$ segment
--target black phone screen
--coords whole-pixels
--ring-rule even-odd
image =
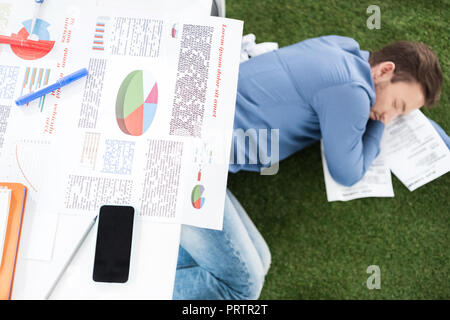
[[[129,274],[130,258],[131,253],[134,213],[134,208],[129,206],[119,206],[105,205],[100,208],[97,237],[96,243],[95,256],[93,274],[93,280],[97,282],[113,282],[122,283],[127,282]]]

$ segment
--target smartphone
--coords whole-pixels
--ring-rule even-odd
[[[133,207],[129,206],[103,205],[100,209],[95,254],[93,273],[93,280],[97,282],[107,282],[124,283],[128,281],[132,243],[133,227],[135,211]]]

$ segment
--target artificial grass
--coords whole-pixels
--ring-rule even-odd
[[[395,198],[371,198],[342,202],[327,202],[319,147],[317,143],[281,162],[279,172],[272,176],[263,176],[258,173],[244,172],[229,174],[228,186],[242,204],[266,240],[271,250],[272,262],[260,299],[450,299],[450,227],[449,223],[450,173],[412,192],[393,176]],[[450,54],[448,50],[450,31],[450,1],[378,1],[374,3],[362,1],[268,0],[227,0],[227,17],[244,20],[244,34],[255,33],[257,43],[269,41],[279,42],[280,48],[311,37],[334,34],[352,37],[358,41],[362,49],[375,50],[395,40],[421,41],[430,46],[439,57],[444,77],[444,84],[440,103],[433,109],[421,109],[427,116],[437,121],[446,132],[450,132],[449,104],[450,100]],[[381,30],[368,30],[366,9],[372,3],[381,8]],[[381,270],[381,289],[368,290],[366,268],[371,265],[378,265]]]

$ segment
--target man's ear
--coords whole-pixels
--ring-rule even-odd
[[[386,61],[380,63],[373,67],[371,69],[373,80],[378,81],[390,80],[391,79],[394,73],[395,67],[395,63],[391,61]]]
[[[395,68],[395,63],[390,61],[385,61],[387,62],[382,62],[380,65],[380,76],[384,78],[385,79],[389,78],[389,80],[393,76]]]

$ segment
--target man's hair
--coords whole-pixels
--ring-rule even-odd
[[[422,43],[406,41],[399,41],[388,45],[381,49],[370,54],[369,62],[372,67],[382,62],[389,61],[393,62],[395,65],[394,75],[391,82],[403,81],[407,81],[411,82],[416,81],[422,86],[425,97],[425,106],[432,106],[438,102],[440,97],[443,79],[440,64],[438,58],[429,47]]]

